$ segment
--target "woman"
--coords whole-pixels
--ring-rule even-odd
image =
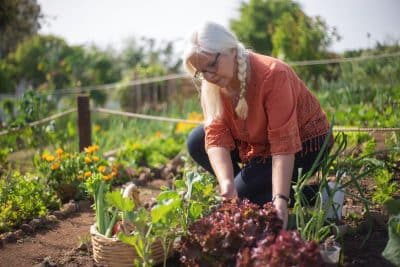
[[[246,198],[255,203],[262,204],[272,201],[286,228],[287,223],[289,199],[294,195],[290,183],[297,180],[298,168],[303,168],[303,173],[310,169],[322,145],[329,130],[329,124],[326,116],[317,100],[306,87],[289,66],[277,59],[248,51],[229,30],[215,23],[207,22],[190,36],[183,58],[183,63],[186,71],[201,83],[201,102],[206,124],[194,129],[188,139],[188,150],[193,159],[207,170],[215,175],[219,183],[222,197],[227,198],[239,197]],[[240,161],[242,168],[238,167]]]

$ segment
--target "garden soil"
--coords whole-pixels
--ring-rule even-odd
[[[0,248],[0,267],[16,267],[35,266],[39,267],[62,266],[74,267],[77,266],[103,266],[93,262],[90,244],[89,228],[94,222],[94,215],[89,206],[58,222],[46,227],[46,230],[41,230],[23,238],[12,244],[6,243],[3,248]],[[373,214],[373,231],[369,240],[363,248],[360,248],[360,244],[368,232],[368,228],[365,222],[347,221],[346,224],[358,224],[357,231],[351,234],[347,234],[344,239],[344,252],[345,256],[342,266],[363,266],[378,267],[393,266],[382,258],[380,255],[384,248],[388,239],[386,225],[387,218],[381,215],[382,211],[378,211]],[[145,187],[140,187],[142,201],[147,203],[158,194],[159,190],[156,189],[164,183],[162,180],[156,180],[153,184]],[[359,203],[346,201],[346,213],[357,213],[362,207]],[[179,266],[178,256],[176,256],[168,261],[168,266]],[[362,186],[367,188],[374,185],[366,183]]]

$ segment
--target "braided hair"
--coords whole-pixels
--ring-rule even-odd
[[[247,118],[248,112],[248,106],[245,99],[246,89],[246,83],[248,67],[248,52],[245,48],[242,43],[239,42],[235,35],[224,27],[214,22],[206,22],[197,30],[192,33],[187,41],[187,45],[183,55],[183,65],[186,71],[192,76],[195,74],[196,70],[190,63],[188,59],[195,53],[198,53],[202,51],[210,53],[227,53],[231,48],[236,48],[237,52],[238,79],[240,82],[240,88],[239,99],[235,109],[236,114],[243,119]],[[223,108],[220,95],[221,91],[219,87],[203,79],[201,87],[201,97],[202,107],[205,118],[205,124],[211,123],[211,121],[221,116]]]

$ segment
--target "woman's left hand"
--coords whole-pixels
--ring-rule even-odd
[[[286,200],[280,198],[276,198],[273,203],[276,210],[277,210],[277,214],[279,218],[283,221],[283,227],[284,231],[287,227],[288,219],[288,204]]]

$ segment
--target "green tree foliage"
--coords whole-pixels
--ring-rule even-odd
[[[319,17],[312,18],[305,14],[298,3],[291,0],[251,0],[247,3],[242,3],[240,10],[240,15],[239,19],[231,21],[231,27],[238,37],[245,45],[258,52],[275,56],[288,61],[293,61],[325,58],[330,56],[327,52],[327,47],[335,38],[339,38],[334,28],[330,30],[324,21]],[[318,77],[322,72],[326,71],[326,67],[316,66],[298,69],[297,70],[304,80],[314,81],[313,87],[318,89]]]
[[[40,5],[38,4],[36,0],[2,0],[0,3],[0,59],[6,57],[7,54],[15,49],[19,43],[27,37],[34,35],[40,28],[40,23],[39,21],[42,17]]]
[[[258,52],[266,54],[271,54],[273,50],[273,35],[278,22],[281,17],[284,13],[292,13],[301,12],[299,4],[289,0],[250,0],[249,3],[243,1],[239,10],[240,14],[240,18],[231,20],[230,25],[231,29],[235,32],[238,37],[245,45]]]
[[[318,16],[313,18],[306,16],[301,10],[294,13],[285,12],[277,22],[273,36],[273,48],[272,55],[276,56],[282,60],[295,61],[315,60],[329,58],[330,56],[327,50],[333,39],[338,37],[338,36],[334,28],[329,34],[327,24]],[[314,89],[319,89],[318,79],[320,75],[328,71],[329,66],[325,65],[315,65],[311,66],[303,66],[295,68],[298,74],[309,81],[312,81],[312,85]]]

